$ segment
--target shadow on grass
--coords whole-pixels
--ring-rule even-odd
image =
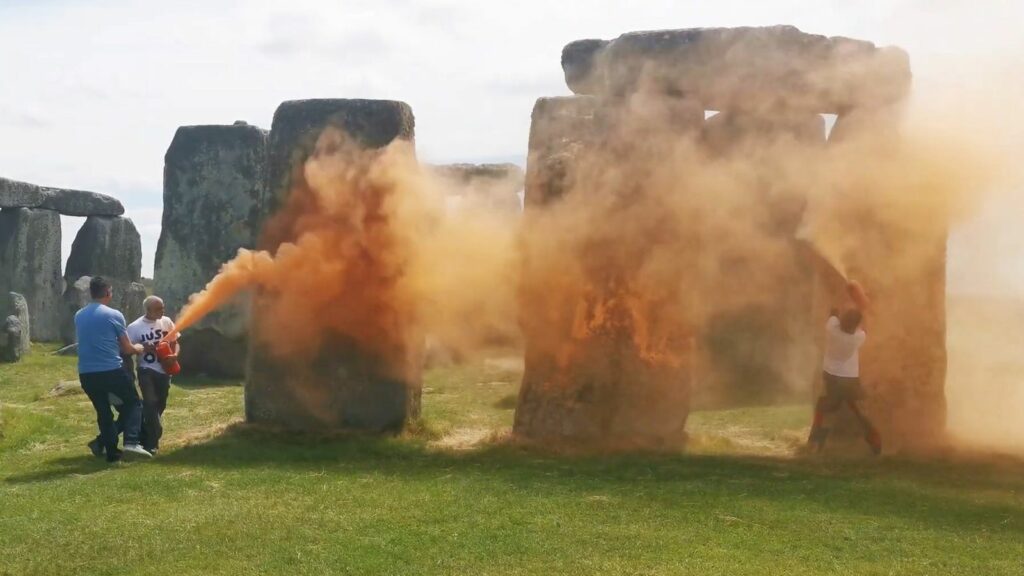
[[[523,490],[537,496],[578,492],[583,496],[598,490],[609,490],[669,506],[678,505],[681,498],[695,496],[725,502],[739,498],[760,500],[781,505],[815,506],[827,515],[833,510],[878,517],[899,516],[953,530],[972,529],[1024,532],[1024,510],[1019,495],[1024,489],[1024,461],[1011,458],[962,461],[948,457],[932,461],[889,458],[877,460],[741,457],[673,454],[559,455],[507,444],[492,445],[472,452],[433,451],[417,439],[358,436],[316,436],[285,434],[240,424],[205,442],[182,447],[156,460],[158,466],[189,466],[240,471],[251,469],[288,473],[313,471],[343,475],[374,473],[412,482],[453,474]]]
[[[202,376],[176,376],[173,380],[173,386],[191,390],[198,389],[222,388],[233,387],[241,387],[245,384],[242,380],[224,379]]]
[[[78,456],[70,456],[47,461],[45,469],[10,476],[4,479],[5,484],[30,484],[57,480],[79,476],[86,476],[117,468],[122,465],[108,463],[102,458],[97,458],[89,454]]]
[[[208,440],[168,450],[151,464],[158,467],[197,467],[229,473],[280,474],[305,474],[312,471],[341,478],[370,473],[413,484],[454,475],[499,490],[514,490],[537,497],[608,493],[669,509],[694,500],[725,508],[744,502],[769,506],[801,508],[823,517],[840,514],[878,518],[898,517],[956,532],[967,530],[1024,534],[1024,506],[1019,495],[1024,491],[1024,462],[1013,458],[960,460],[950,456],[934,460],[885,459],[877,460],[748,457],[645,453],[561,455],[509,444],[490,445],[475,451],[453,452],[431,450],[421,438],[295,435],[239,424]],[[36,483],[99,472],[110,468],[102,461],[85,455],[48,461],[44,470],[8,477],[4,482],[16,484]]]

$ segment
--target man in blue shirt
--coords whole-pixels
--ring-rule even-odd
[[[105,452],[108,463],[121,460],[122,452],[117,448],[119,429],[124,431],[124,451],[146,457],[153,456],[139,445],[141,421],[141,403],[133,382],[123,368],[122,354],[135,355],[144,353],[145,349],[141,344],[131,344],[127,336],[125,320],[122,313],[108,306],[112,297],[112,286],[99,275],[90,280],[90,293],[93,301],[75,314],[75,322],[78,345],[78,366],[81,386],[96,409],[100,443],[93,441],[89,446],[97,456]],[[118,421],[114,421],[111,405],[120,403]]]

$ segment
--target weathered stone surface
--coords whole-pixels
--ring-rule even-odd
[[[64,288],[64,282],[60,275],[61,253],[61,230],[59,214],[53,211],[21,208],[0,209],[0,295],[13,291],[23,295],[27,302],[31,324],[30,334],[34,341],[56,341],[60,334],[60,297]]]
[[[61,341],[68,345],[76,341],[76,331],[74,321],[74,316],[77,312],[91,301],[89,286],[91,276],[82,276],[73,282],[69,282],[62,298],[61,333]]]
[[[569,97],[539,98],[535,104],[532,115],[525,182],[524,213],[532,206],[540,206],[562,196],[571,186],[571,167],[586,145],[591,144],[600,132],[606,121],[602,114],[600,99],[593,97]]]
[[[324,334],[325,344],[312,354],[312,360],[279,359],[265,342],[287,335],[264,334],[263,311],[274,303],[270,294],[257,294],[253,300],[250,345],[245,394],[245,410],[248,421],[267,422],[298,429],[331,429],[348,428],[375,431],[396,431],[419,414],[421,385],[421,347],[411,343],[408,350],[390,350],[387,358],[367,352],[349,337],[341,334]],[[291,192],[304,186],[302,169],[322,131],[329,126],[341,129],[351,138],[369,148],[383,147],[396,139],[413,140],[414,121],[411,109],[402,102],[365,100],[307,100],[283,103],[275,113],[270,138],[267,199],[263,206],[269,216],[286,202]],[[275,251],[282,242],[293,240],[291,223],[285,223],[269,235],[265,229],[258,247]]]
[[[234,257],[239,248],[255,248],[263,218],[262,202],[265,198],[268,131],[243,123],[228,126],[185,126],[178,129],[165,155],[164,182],[164,204],[161,234],[157,249],[154,276],[154,293],[164,299],[168,315],[175,317],[193,293],[200,291],[217,273],[221,265]],[[248,329],[248,300],[241,300],[216,312],[191,329],[182,344],[181,364],[185,373],[204,373],[221,377],[243,377],[245,368],[246,337]]]
[[[127,322],[129,323],[145,314],[143,303],[148,294],[145,285],[139,282],[131,282],[127,287],[120,302],[115,303],[122,312]]]
[[[117,199],[103,194],[86,191],[44,187],[33,184],[0,178],[0,208],[38,208],[56,211],[64,215],[73,216],[121,216],[124,212],[124,207]]]
[[[18,318],[21,328],[21,340],[20,345],[22,349],[26,351],[29,349],[31,340],[30,335],[31,327],[29,310],[27,301],[21,294],[14,292],[9,292],[5,302],[0,303],[0,317],[13,316]]]
[[[30,323],[28,305],[24,297],[20,293],[10,292],[0,299],[0,319],[4,319],[0,325],[0,362],[17,362],[30,350]]]
[[[0,326],[0,362],[11,363],[18,362],[27,351],[22,344],[22,339],[23,327],[18,317],[12,315],[6,317]]]
[[[34,208],[39,206],[43,202],[44,196],[42,188],[33,184],[8,179],[0,177],[0,208]]]
[[[271,215],[282,205],[291,187],[293,171],[300,168],[313,149],[322,130],[328,126],[339,128],[369,148],[384,147],[394,139],[414,140],[415,121],[411,108],[404,102],[384,100],[346,99],[309,99],[283,102],[275,112],[269,140],[266,199],[261,203],[264,215]],[[273,239],[267,239],[272,244],[280,244]]]
[[[525,179],[523,170],[518,165],[507,163],[503,164],[458,164],[440,165],[432,167],[433,171],[441,180],[447,194],[461,202],[477,205],[492,212],[511,215],[521,213],[519,194],[523,189]]]
[[[43,202],[38,207],[57,211],[63,215],[83,217],[96,216],[104,216],[113,217],[123,215],[125,210],[121,202],[115,198],[104,194],[87,191],[52,188],[43,188],[44,194]]]
[[[58,382],[47,394],[50,398],[82,394],[84,394],[81,384],[78,380],[69,380]]]
[[[219,329],[202,327],[191,327],[182,337],[182,345],[179,357],[183,372],[187,374],[202,374],[217,378],[241,378],[245,376],[249,348],[247,327],[243,333],[232,336]],[[247,316],[238,318],[247,320]],[[245,298],[245,303],[251,301]]]
[[[140,284],[136,287],[132,285],[141,280],[141,242],[139,234],[131,220],[123,217],[110,217],[90,216],[85,222],[74,240],[65,271],[65,279],[68,287],[61,308],[61,338],[66,343],[74,342],[73,315],[80,307],[91,300],[88,289],[88,277],[103,276],[113,287],[113,296],[110,306],[121,311],[128,323],[141,315],[140,290],[141,298],[145,298],[145,288]]]
[[[567,83],[575,93],[619,97],[646,91],[697,99],[709,110],[762,110],[783,107],[814,111],[839,113],[853,108],[882,106],[903,99],[909,91],[911,77],[908,54],[897,48],[876,48],[872,43],[839,37],[832,38],[804,33],[791,25],[758,28],[702,28],[627,33],[612,41],[584,40],[571,43],[563,49],[562,63]]]
[[[131,219],[120,217],[93,217],[87,218],[74,240],[65,271],[65,276],[70,283],[83,276],[94,276],[99,275],[109,279],[123,280],[127,283],[141,280],[141,239]]]
[[[69,284],[63,295],[61,325],[61,340],[66,344],[76,343],[76,332],[74,320],[75,314],[83,307],[93,301],[89,290],[90,276],[82,276],[74,282]],[[143,303],[147,295],[146,287],[138,282],[126,283],[115,279],[111,279],[114,286],[114,295],[109,306],[122,312],[127,324],[145,314]]]
[[[704,111],[681,102],[670,102],[665,115],[653,119],[642,110],[591,97],[540,99],[534,109],[527,169],[524,218],[523,267],[520,289],[520,323],[526,343],[524,374],[516,409],[514,432],[523,438],[619,446],[677,445],[683,440],[690,399],[692,364],[689,328],[678,323],[675,316],[659,317],[628,296],[648,251],[633,252],[622,242],[623,253],[613,257],[599,248],[600,232],[584,243],[594,242],[596,259],[588,258],[588,251],[570,248],[556,236],[563,227],[551,214],[571,215],[574,211],[558,212],[561,202],[585,202],[582,197],[607,189],[612,178],[642,187],[643,178],[633,178],[649,172],[648,162],[657,162],[642,144],[650,137],[673,138],[700,133]],[[655,235],[674,243],[676,231],[669,229]],[[680,266],[689,263],[690,255],[679,253],[675,259]],[[612,214],[594,214],[597,222],[614,219]],[[657,344],[639,334],[658,334]],[[533,245],[531,237],[550,239]],[[551,278],[560,278],[558,289],[553,288]],[[678,300],[682,295],[673,293],[669,298]],[[635,189],[638,201],[644,190]]]

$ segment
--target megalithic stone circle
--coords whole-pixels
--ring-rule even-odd
[[[822,143],[822,113],[838,114],[832,139],[866,130],[883,139],[898,137],[900,111],[912,84],[908,55],[897,47],[880,48],[866,41],[806,34],[789,25],[760,28],[707,28],[626,33],[613,40],[581,40],[568,44],[562,52],[562,66],[569,89],[583,98],[541,99],[534,111],[527,168],[524,231],[529,236],[533,212],[543,213],[576,184],[588,148],[603,137],[626,153],[632,140],[607,130],[608,124],[638,106],[656,110],[681,103],[721,113],[708,120],[697,150],[710,161],[742,153],[745,146],[782,145],[810,149]],[[875,418],[889,446],[925,445],[942,437],[945,419],[943,387],[945,370],[944,311],[945,230],[919,231],[903,239],[918,257],[913,263],[895,252],[887,262],[862,263],[863,282],[879,299],[877,314],[887,317],[876,325],[863,354],[863,379],[870,395],[865,409]],[[542,284],[530,283],[530,256],[527,252],[521,298],[527,363],[516,416],[515,433],[525,436],[586,436],[608,422],[608,415],[587,410],[601,390],[597,376],[612,370],[591,369],[618,350],[614,345],[579,365],[571,378],[553,378],[572,355],[558,357],[544,352],[564,339],[568,308],[556,314]],[[770,196],[755,200],[766,203],[764,215],[756,224],[767,239],[795,242],[792,250],[774,250],[784,261],[777,267],[791,271],[787,287],[797,296],[779,304],[807,327],[787,326],[785,337],[800,339],[800,359],[788,363],[820,366],[820,333],[824,325],[823,311],[794,311],[802,303],[821,308],[832,296],[825,297],[818,279],[799,264],[809,256],[796,240],[807,200],[769,182]],[[729,295],[720,278],[712,278],[697,290],[704,298]],[[876,222],[853,223],[863,235],[901,236],[896,230],[875,230]],[[922,325],[922,338],[911,344],[897,326]],[[591,378],[596,385],[580,388],[571,382]],[[887,270],[899,268],[899,280],[886,279]],[[661,137],[671,136],[673,122],[666,122]],[[564,348],[585,355],[578,343]],[[530,306],[544,302],[543,311],[530,311]],[[629,162],[610,157],[611,164]]]

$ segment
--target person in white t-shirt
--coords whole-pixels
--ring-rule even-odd
[[[138,380],[143,399],[143,412],[142,437],[143,447],[155,454],[159,449],[159,443],[163,433],[161,418],[166,407],[171,377],[167,374],[157,357],[155,347],[165,336],[173,331],[175,326],[172,320],[164,314],[164,303],[159,297],[149,296],[144,301],[145,315],[132,322],[127,328],[127,334],[132,344],[142,344],[146,351],[139,357],[137,369]],[[180,350],[177,338],[170,343],[172,354],[177,355]]]
[[[817,402],[808,445],[821,451],[830,430],[825,425],[825,416],[836,412],[844,405],[848,406],[864,429],[865,439],[875,454],[881,454],[881,438],[873,425],[856,404],[865,396],[859,378],[859,351],[868,336],[863,328],[863,313],[860,307],[867,303],[859,284],[851,282],[848,288],[858,305],[840,314],[834,309],[826,324],[826,340],[823,367],[824,392]]]

